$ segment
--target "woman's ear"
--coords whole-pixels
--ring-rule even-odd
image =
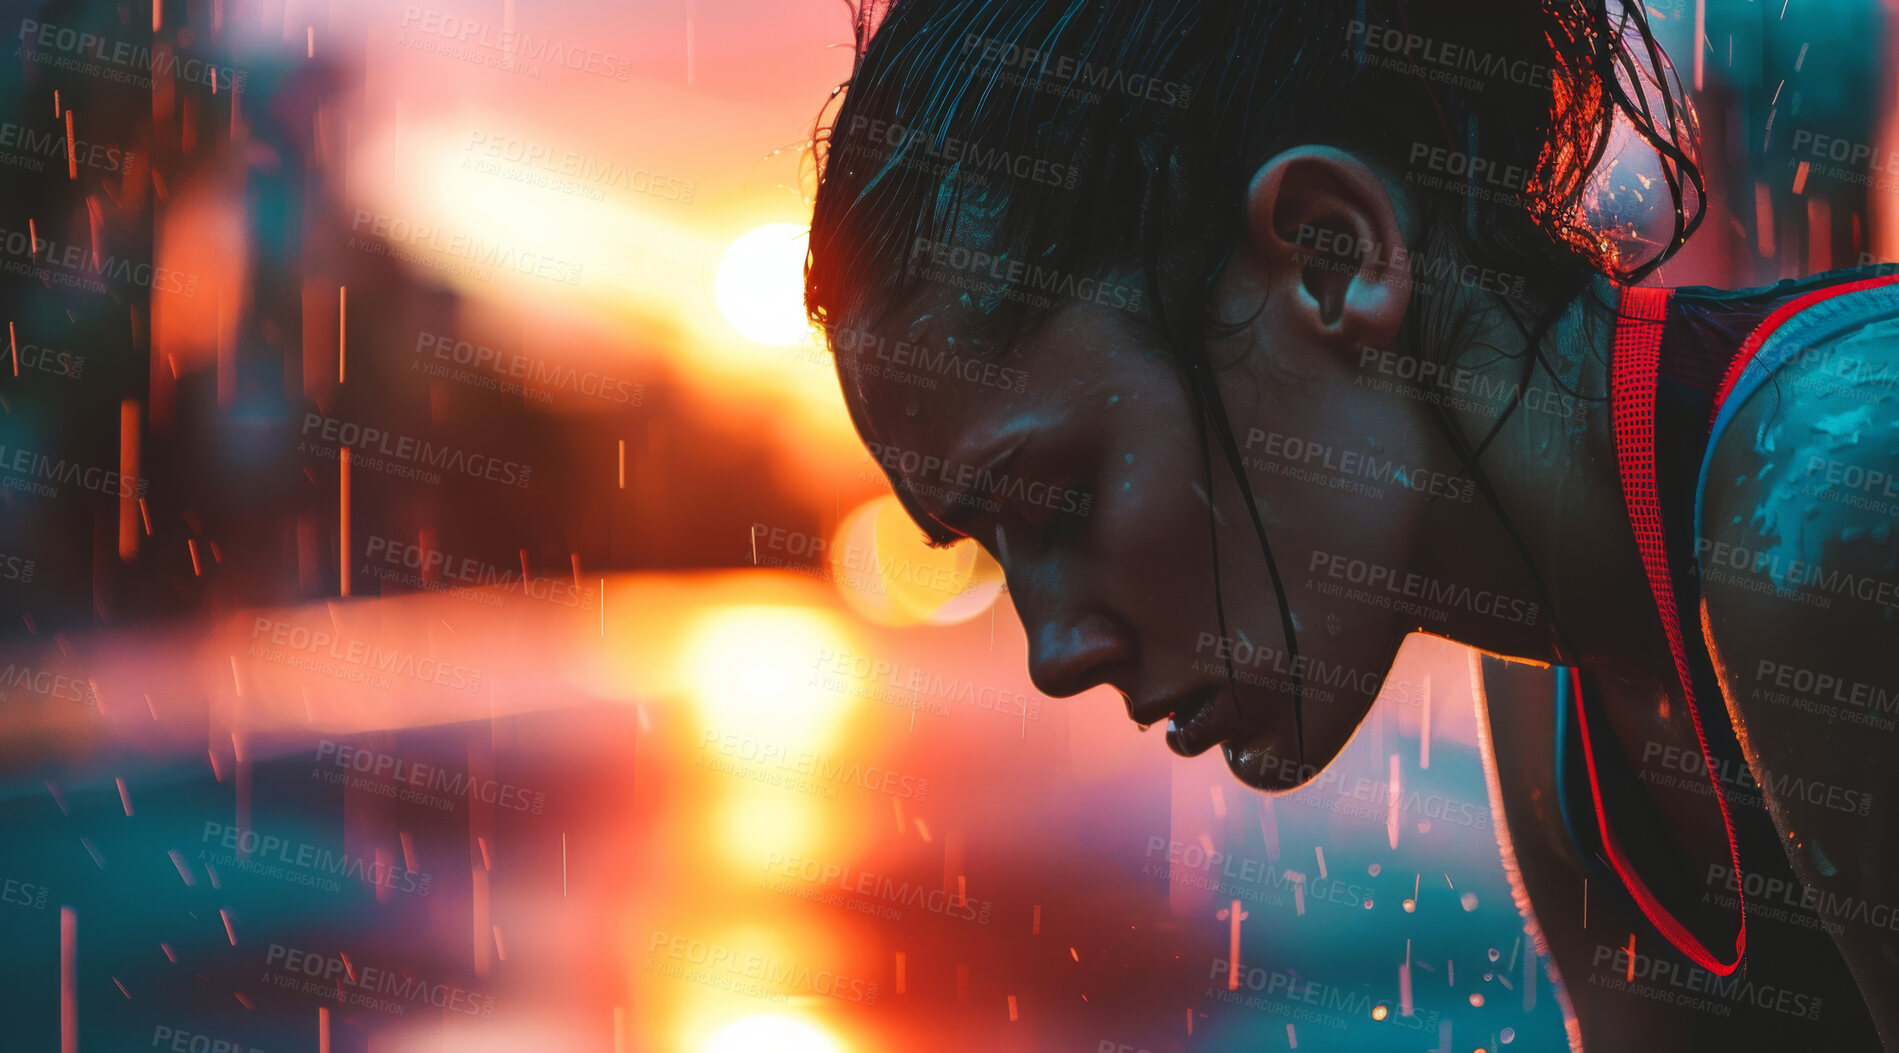
[[[1244,205],[1245,228],[1243,245],[1247,284],[1260,286],[1279,337],[1295,336],[1355,353],[1362,347],[1386,347],[1396,338],[1405,315],[1411,289],[1409,254],[1391,193],[1370,166],[1348,152],[1326,146],[1304,145],[1283,151],[1266,162],[1253,177]]]

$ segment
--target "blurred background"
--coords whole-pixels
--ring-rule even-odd
[[[0,100],[0,650],[0,1047],[8,1050],[417,1051],[1325,1050],[1561,1049],[1561,1004],[1509,898],[1479,761],[1468,653],[1416,637],[1362,731],[1319,783],[1270,800],[1233,783],[1215,754],[1184,762],[1132,728],[1108,691],[1051,701],[1028,684],[1024,641],[994,566],[969,548],[924,549],[850,431],[829,362],[799,306],[813,126],[852,63],[852,9],[837,0],[667,0],[634,4],[328,0],[5,4]],[[1659,280],[1744,286],[1894,255],[1891,4],[1803,0],[1674,0],[1647,8],[1699,110],[1711,202],[1703,233]],[[1637,222],[1652,190],[1636,172],[1602,189]]]

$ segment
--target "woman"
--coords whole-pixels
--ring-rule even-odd
[[[1109,683],[1184,756],[1219,747],[1237,778],[1267,791],[1299,784],[1325,765],[1357,727],[1405,635],[1426,630],[1482,650],[1506,855],[1526,914],[1565,980],[1575,1048],[1899,1048],[1899,838],[1887,769],[1886,693],[1899,687],[1893,532],[1899,291],[1889,276],[1850,271],[1743,293],[1638,286],[1694,232],[1702,205],[1690,120],[1639,8],[1586,0],[1525,4],[1361,0],[1357,4],[1101,0],[898,0],[867,40],[825,138],[807,274],[807,305],[830,336],[854,425],[933,545],[973,538],[1000,561],[1028,637],[1034,683],[1056,697]],[[1675,216],[1662,251],[1631,260],[1589,223],[1583,208],[1616,131],[1652,150]],[[955,378],[926,392],[900,360]]]

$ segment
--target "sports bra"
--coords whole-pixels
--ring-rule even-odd
[[[1699,615],[1699,574],[1696,543],[1710,464],[1720,437],[1746,401],[1793,358],[1878,320],[1899,317],[1899,276],[1890,265],[1829,273],[1761,288],[1727,291],[1698,287],[1675,289],[1628,287],[1621,289],[1610,366],[1611,405],[1621,487],[1642,563],[1721,817],[1736,885],[1744,891],[1741,841],[1711,747],[1711,733],[1733,754],[1735,744]],[[1581,676],[1577,669],[1556,668],[1558,797],[1565,825],[1586,865],[1596,856],[1581,828],[1593,819],[1596,847],[1646,918],[1682,955],[1719,976],[1737,971],[1746,951],[1745,891],[1730,953],[1716,953],[1660,902],[1613,831]],[[1568,796],[1572,732],[1580,743],[1591,814],[1578,816]]]

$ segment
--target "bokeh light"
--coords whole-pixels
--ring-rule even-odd
[[[843,519],[837,531],[831,554],[835,583],[853,610],[879,625],[948,624],[964,622],[989,610],[1003,591],[1002,569],[977,545],[967,542],[941,549],[927,546],[920,530],[893,495],[884,495],[866,502]]]
[[[713,729],[740,728],[784,746],[814,748],[830,739],[849,703],[845,697],[816,685],[816,674],[830,657],[849,652],[851,636],[836,616],[823,610],[784,606],[737,606],[711,613],[691,636],[683,651],[706,723]]]

